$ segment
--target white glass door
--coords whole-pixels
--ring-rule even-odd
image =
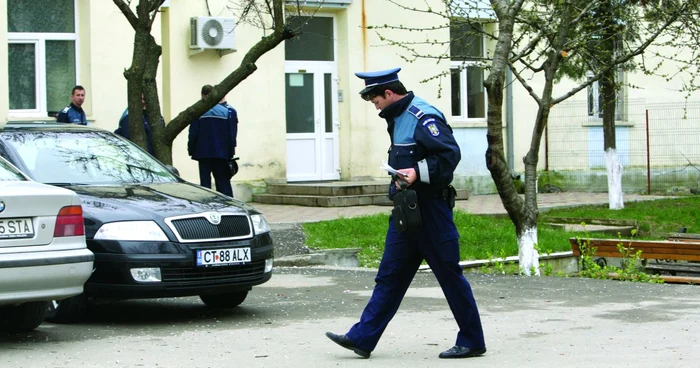
[[[287,181],[338,180],[339,175],[338,123],[337,112],[337,78],[333,63],[303,62],[287,62],[285,78],[287,147]]]

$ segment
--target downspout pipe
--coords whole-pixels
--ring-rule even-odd
[[[510,68],[506,68],[506,128],[507,150],[507,160],[509,169],[512,174],[514,171],[514,140],[513,117],[513,92],[512,87],[513,77]]]

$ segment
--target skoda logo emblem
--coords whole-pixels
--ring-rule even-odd
[[[215,225],[216,225],[220,224],[221,220],[221,216],[219,213],[215,212],[209,212],[207,216],[208,221],[212,224]]]
[[[0,212],[3,212],[5,208],[5,206],[4,202],[0,201]]]

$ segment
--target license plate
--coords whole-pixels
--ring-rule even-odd
[[[196,250],[196,263],[198,267],[231,265],[249,263],[251,260],[250,248],[229,248],[227,249],[201,250]]]
[[[34,236],[34,232],[33,223],[31,218],[16,218],[12,219],[8,218],[9,219],[0,219],[0,239],[15,238],[30,238]]]

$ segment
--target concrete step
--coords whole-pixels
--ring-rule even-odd
[[[574,232],[595,233],[603,233],[617,236],[618,234],[622,236],[631,236],[633,231],[636,230],[636,226],[620,226],[598,225],[585,225],[585,226],[578,224],[564,224],[550,223],[550,225],[555,228],[560,228],[566,231]]]
[[[365,195],[378,194],[387,195],[389,180],[385,182],[381,181],[365,181],[306,183],[270,184],[267,185],[266,194],[287,195],[318,196],[344,196]]]
[[[301,195],[279,194],[257,194],[253,195],[253,202],[267,204],[274,204],[295,205],[313,207],[342,207],[372,205],[393,205],[385,192],[381,194],[340,195]],[[469,192],[465,190],[457,190],[457,200],[465,200],[469,198]]]
[[[314,207],[343,207],[369,205],[388,205],[392,204],[388,198],[387,194],[372,194],[354,195],[340,196],[318,195],[295,195],[273,194],[255,194],[253,197],[253,202],[268,204],[277,204],[294,205]]]

